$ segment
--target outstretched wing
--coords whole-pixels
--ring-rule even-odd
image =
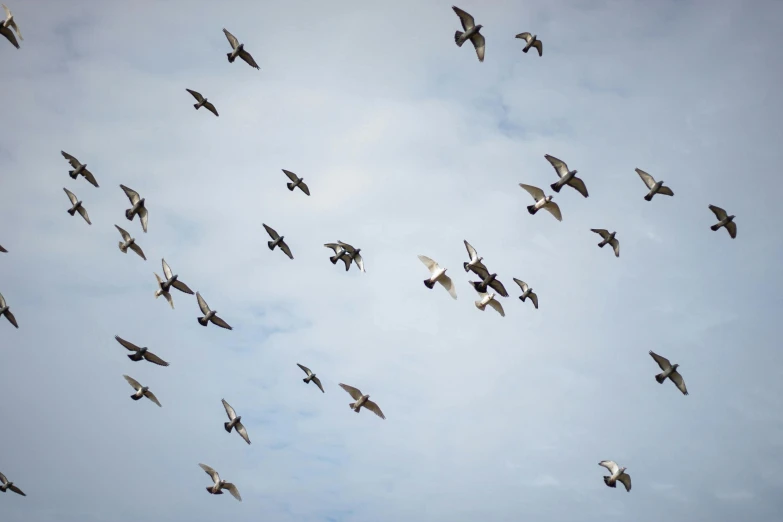
[[[223,27],[223,31],[233,49],[236,49],[239,45],[237,38],[224,28]]]
[[[466,241],[468,240],[463,240],[467,251],[469,255],[469,258],[471,261],[478,258],[478,254],[475,248]]]
[[[82,170],[82,174],[89,183],[96,187],[100,187],[99,186],[96,179],[92,173],[87,169],[86,168]]]
[[[208,110],[214,114],[215,116],[219,116],[218,112],[214,105],[210,102],[206,101],[203,106]]]
[[[73,205],[74,205],[78,202],[78,198],[70,191],[66,188],[63,188],[63,189],[67,195],[72,204]]]
[[[137,381],[131,377],[127,375],[122,375],[125,379],[133,388],[138,390],[138,389],[142,388],[141,384]]]
[[[455,6],[451,7],[458,16],[459,16],[462,26],[465,31],[469,30],[475,26],[475,22],[473,17],[468,13],[461,9]]]
[[[230,325],[217,315],[213,315],[211,319],[211,320],[215,325],[228,330],[232,330],[233,329]]]
[[[647,187],[651,189],[655,185],[656,181],[651,175],[644,171],[638,168],[635,169],[635,170]]]
[[[663,185],[658,189],[658,194],[670,196],[673,196],[674,194],[670,187],[666,186],[667,185]]]
[[[661,370],[666,371],[671,367],[670,361],[666,358],[659,355],[651,351],[649,351],[650,356],[654,359],[659,366]]]
[[[220,481],[220,479],[219,475],[216,470],[204,464],[200,463],[199,465],[212,479],[216,483]]]
[[[528,296],[531,301],[534,305],[534,306],[537,310],[539,307],[537,294],[533,292],[531,292]]]
[[[568,181],[567,184],[578,191],[583,197],[587,198],[589,195],[585,184],[582,179],[575,176]]]
[[[613,248],[616,257],[620,257],[620,248],[619,241],[615,238],[613,238],[609,243]]]
[[[234,409],[229,404],[225,399],[221,399],[224,406],[226,412],[230,420],[232,420],[236,418],[236,413]]]
[[[207,304],[199,292],[196,292],[197,301],[200,309],[205,315],[209,313],[211,311]]]
[[[613,475],[617,472],[619,468],[617,464],[613,461],[609,460],[606,460],[599,462],[599,466],[605,467]]]
[[[555,171],[560,178],[564,177],[569,171],[566,163],[559,159],[555,157],[545,153],[545,159],[554,167]]]
[[[341,383],[339,383],[339,386],[342,387],[345,391],[349,393],[354,400],[359,400],[362,396],[362,395],[361,391],[356,388],[352,387],[352,386]]]
[[[294,258],[291,251],[289,246],[288,245],[285,241],[281,241],[278,246],[292,261]]]
[[[610,235],[610,233],[605,229],[590,229],[591,231],[600,235],[603,239],[607,239]]]
[[[143,251],[139,245],[134,242],[135,243],[131,244],[129,248],[139,255],[140,257],[146,261],[146,257]]]
[[[173,273],[168,264],[166,263],[164,258],[162,258],[162,268],[165,276],[167,280],[172,278],[173,277]]]
[[[243,49],[239,54],[239,57],[247,63],[247,64],[256,69],[260,69],[260,68],[255,61],[251,54]]]
[[[723,209],[714,205],[709,205],[709,207],[708,207],[714,214],[718,220],[722,220],[728,217],[727,212]]]
[[[140,348],[134,344],[130,342],[125,340],[118,336],[115,336],[115,340],[124,347],[128,350],[131,351],[137,352],[141,349]]]
[[[190,93],[199,103],[203,101],[204,99],[202,95],[199,92],[186,88],[186,91]]]
[[[520,183],[519,186],[528,192],[533,198],[537,202],[544,198],[545,196],[544,192],[540,188],[533,186]]]
[[[79,213],[90,226],[91,222],[89,216],[85,207],[81,206],[79,206],[77,210]]]
[[[273,229],[265,224],[262,223],[263,227],[264,227],[268,234],[273,240],[277,240],[279,237],[278,233]]]
[[[131,236],[130,235],[127,231],[115,224],[115,226],[121,234],[123,238],[123,240],[127,241],[130,240]]]
[[[457,297],[455,286],[451,278],[444,274],[439,277],[438,281],[448,292],[452,297],[456,301]]]
[[[503,297],[508,297],[509,295],[502,282],[497,279],[494,279],[490,284],[489,286],[494,289],[497,293]]]
[[[428,268],[431,273],[433,273],[440,268],[437,262],[426,256],[422,255],[418,255],[419,260]]]
[[[63,156],[69,163],[72,167],[77,168],[81,165],[77,158],[64,151],[60,151]]]
[[[301,369],[309,376],[312,374],[311,370],[309,368],[298,363],[297,362],[297,366]]]
[[[324,389],[320,380],[318,377],[313,377],[312,382],[314,382],[322,392],[323,393],[325,393]]]
[[[683,378],[675,369],[669,376],[670,378],[684,395],[688,395],[689,394]]]
[[[6,318],[14,327],[18,329],[19,327],[16,319],[14,315],[10,310],[6,310],[5,314]]]
[[[120,186],[125,193],[132,205],[135,205],[140,199],[140,198],[139,194],[135,191],[121,184],[120,185]]]
[[[225,489],[229,491],[232,496],[236,499],[241,502],[243,500],[242,499],[238,490],[234,484],[232,483],[225,483],[223,487],[223,489]]]
[[[299,184],[299,188],[307,195],[310,196],[310,193],[309,188],[306,183],[302,182]]]
[[[379,406],[374,402],[368,399],[362,406],[368,410],[374,413],[381,418],[385,420],[385,417]]]
[[[539,56],[542,56],[543,50],[543,48],[541,40],[535,40],[537,41],[533,43],[533,47],[535,47],[538,51]]]
[[[503,309],[502,305],[500,302],[493,298],[488,302],[489,306],[490,306],[495,310],[503,317],[505,317],[505,313]]]
[[[16,37],[10,28],[4,27],[0,24],[0,34],[4,35],[18,50],[20,47],[18,43]]]
[[[474,46],[478,58],[480,62],[484,62],[485,52],[485,39],[483,35],[479,33],[475,33],[469,38]]]
[[[155,354],[151,352],[146,351],[143,356],[147,361],[160,366],[169,366],[169,363],[163,360]]]
[[[528,32],[522,32],[524,33],[517,34],[514,38],[522,39],[529,43],[529,42],[532,38],[532,34]]]
[[[162,405],[157,398],[153,392],[149,390],[147,390],[144,394],[147,398],[160,407],[162,407]]]
[[[557,203],[551,201],[545,204],[543,208],[551,213],[558,221],[562,221],[562,217],[560,209]]]
[[[626,473],[622,473],[617,479],[619,481],[624,485],[627,492],[630,492],[631,488],[631,480],[630,476]]]
[[[281,169],[288,178],[294,183],[298,181],[298,176],[292,172],[285,169]]]
[[[728,231],[732,239],[736,238],[737,232],[737,227],[736,223],[733,221],[728,223],[725,227]]]

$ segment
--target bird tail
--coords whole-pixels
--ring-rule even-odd
[[[535,205],[530,205],[526,207],[528,208],[527,209],[530,214],[533,215],[537,212],[537,208],[536,210]]]
[[[608,487],[615,488],[616,486],[616,482],[614,482],[610,483],[610,478],[612,477],[606,476],[603,477],[605,483]]]
[[[231,63],[233,63],[235,59],[232,55],[234,53],[227,53],[228,61]]]
[[[197,318],[198,323],[206,327],[208,323],[208,321],[204,318],[206,317],[201,317]]]
[[[268,241],[267,243],[270,250],[273,250],[274,248],[274,242],[272,241]]]
[[[656,375],[655,378],[657,382],[662,384],[665,380],[664,374],[662,373]]]
[[[6,492],[8,488],[8,485],[0,485],[0,492]]]
[[[528,53],[528,52],[530,48],[531,47],[526,46],[523,50],[524,53]]]
[[[135,354],[128,354],[127,357],[133,361],[136,361],[135,356]]]
[[[224,422],[224,427],[226,431],[230,433],[231,431],[230,423],[228,422]]]
[[[481,301],[475,301],[474,303],[477,308],[482,311],[486,310],[485,309],[485,305],[483,305],[482,306]]]
[[[460,47],[463,45],[464,41],[465,40],[461,40],[462,37],[464,33],[460,31],[456,31],[455,34],[455,40],[456,44]]]
[[[126,218],[131,221],[133,220],[133,218],[132,209],[126,209],[125,214]]]
[[[652,193],[648,193],[644,198],[644,200],[649,201],[652,199],[653,195]]]
[[[550,187],[554,192],[559,193],[562,187],[562,185],[559,185],[558,182],[557,182],[550,184]]]
[[[463,262],[463,267],[465,271],[465,272],[469,272],[469,263],[467,262]]]
[[[139,396],[137,396],[134,394],[130,396],[134,401],[136,401],[140,400],[141,397]]]
[[[351,409],[355,410],[355,404],[357,403],[353,402],[355,403],[350,403],[349,406]]]
[[[287,186],[290,191],[292,191],[296,188],[295,187],[294,183],[288,181]]]
[[[709,228],[713,231],[717,231],[721,226],[721,224],[716,224],[712,226]]]
[[[482,293],[486,292],[487,288],[486,286],[482,284],[482,282],[478,281],[480,282],[471,282],[471,283],[476,291]]]
[[[119,248],[123,253],[127,253],[127,249],[128,247],[123,243],[125,242],[119,242]]]
[[[303,381],[305,383],[309,383],[309,378],[304,378]]]
[[[77,210],[72,208],[67,211],[70,214],[68,215],[74,216],[76,211]]]
[[[336,264],[336,263],[339,259],[340,258],[336,255],[334,255],[329,258],[332,264]]]
[[[75,170],[71,170],[69,171],[69,175],[72,179],[76,179],[77,177],[76,173],[75,175]]]
[[[433,289],[434,285],[434,282],[428,279],[423,281],[425,286],[430,289]]]
[[[598,245],[601,249],[602,248],[606,245],[606,242],[604,241],[602,241],[598,243]]]
[[[523,295],[520,295],[522,296],[519,296],[519,298],[523,303],[526,299],[527,298]]]
[[[196,103],[193,105],[196,110],[198,110],[200,107],[199,103]]]

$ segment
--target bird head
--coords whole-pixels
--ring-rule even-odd
[[[735,217],[735,215],[732,215],[728,216],[729,221],[732,221]]]
[[[483,26],[483,25],[480,24],[475,26],[475,29],[477,32],[481,30]]]
[[[677,364],[674,364],[672,367],[673,370],[675,370],[681,365]]]

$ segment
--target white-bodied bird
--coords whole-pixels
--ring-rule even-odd
[[[340,383],[339,386],[349,393],[356,402],[350,403],[349,407],[358,414],[362,407],[374,413],[381,418],[385,420],[385,417],[378,405],[374,402],[369,400],[370,395],[363,395],[361,391],[358,389],[348,385]]]
[[[223,494],[223,489],[227,490],[233,497],[239,501],[242,501],[239,491],[234,484],[221,479],[217,471],[207,465],[200,463],[199,466],[210,476],[214,483],[214,484],[205,488],[210,494],[217,495]]]
[[[673,191],[667,186],[665,186],[663,181],[656,181],[649,173],[637,168],[635,170],[648,188],[649,190],[648,194],[643,198],[647,201],[651,201],[654,195],[658,194],[670,196],[674,195]]]
[[[475,301],[474,303],[476,307],[483,312],[488,305],[496,311],[503,317],[505,317],[505,313],[501,303],[495,299],[496,295],[494,292],[489,294],[482,292],[477,292],[479,296],[479,300]]]
[[[531,195],[535,201],[534,205],[527,206],[527,210],[531,215],[535,215],[542,208],[551,213],[558,221],[562,221],[562,217],[560,209],[557,203],[553,202],[553,198],[551,195],[545,196],[544,192],[540,188],[520,183],[519,185]]]
[[[626,467],[620,467],[613,461],[606,460],[599,462],[599,466],[606,467],[612,475],[603,477],[605,483],[608,487],[615,488],[618,481],[624,485],[627,492],[630,492],[631,488],[631,479],[629,475],[625,473]]]
[[[424,280],[424,285],[431,290],[436,282],[441,284],[446,289],[453,299],[457,299],[457,296],[454,284],[450,277],[446,275],[447,269],[440,267],[437,262],[426,256],[418,255],[419,260],[427,267],[431,274],[429,278]]]

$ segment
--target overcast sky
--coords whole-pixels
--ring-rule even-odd
[[[783,359],[779,330],[782,307],[780,265],[781,68],[778,1],[470,1],[459,5],[484,25],[486,60],[479,64],[472,46],[453,43],[459,20],[448,3],[429,0],[243,2],[7,0],[25,37],[19,51],[0,38],[2,121],[0,128],[0,224],[0,287],[21,328],[0,320],[0,469],[28,495],[0,494],[2,522],[258,521],[293,522],[656,521],[770,521],[783,511]],[[555,195],[564,220],[525,211],[532,201],[519,182],[548,188],[557,178],[543,154],[558,156],[579,172],[591,195],[586,200],[570,187]],[[475,308],[463,239],[471,242],[512,295],[501,299],[507,317]],[[162,258],[235,329],[199,326],[196,298],[173,290],[175,309],[153,296]],[[367,274],[330,264],[324,244],[338,239],[362,248]],[[429,274],[416,255],[428,255],[450,271],[459,299],[421,284]],[[653,380],[658,371],[649,349],[679,363],[691,395]],[[351,411],[341,381],[372,395],[388,419]],[[149,233],[123,216],[129,205],[120,183],[141,192],[149,210]],[[202,461],[236,484],[244,500],[209,495]],[[603,485],[603,458],[625,465],[634,482],[630,493]],[[228,62],[224,26],[246,45],[261,68]],[[151,349],[171,366],[129,361],[114,335]],[[711,231],[710,203],[737,215],[738,238]],[[253,445],[224,430],[223,397],[242,415]],[[101,188],[70,178],[61,149],[88,164]],[[644,169],[675,191],[649,201],[634,168]],[[116,223],[134,235],[149,260],[119,252]],[[151,387],[162,404],[133,400],[124,373]],[[284,235],[296,259],[267,248],[264,222]],[[615,229],[623,252],[616,259],[589,228]],[[540,310],[519,301],[513,277],[528,281],[539,296]],[[69,215],[65,186],[83,200],[93,224]],[[304,177],[313,195],[287,191],[283,168]],[[523,30],[540,35],[545,55],[521,53]],[[216,105],[221,117],[196,109],[186,87],[201,92]],[[305,383],[297,362],[313,368],[327,392]]]

